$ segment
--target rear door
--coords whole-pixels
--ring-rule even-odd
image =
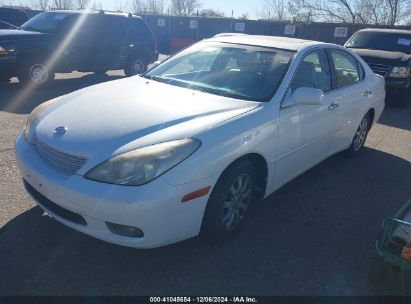
[[[63,63],[66,69],[70,70],[87,71],[94,71],[99,65],[100,54],[102,47],[102,34],[100,26],[101,22],[101,16],[98,14],[77,14],[69,17],[60,30],[60,45],[64,46],[64,61]]]
[[[130,19],[123,16],[105,15],[103,18],[104,22],[100,25],[104,32],[103,45],[100,51],[100,57],[98,58],[100,66],[104,66],[108,69],[112,69],[123,68],[126,60],[127,53],[130,47],[131,43],[129,42],[130,28]]]
[[[371,98],[373,93],[367,86],[367,84],[364,80],[365,73],[360,63],[349,53],[343,50],[331,48],[327,50],[330,60],[331,68],[335,90],[338,94],[335,112],[338,112],[336,123],[336,131],[330,149],[329,154],[333,154],[350,145],[354,134],[365,110],[366,104],[366,99]]]

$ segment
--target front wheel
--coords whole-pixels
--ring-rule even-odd
[[[18,78],[20,82],[24,84],[28,83],[32,84],[37,87],[41,87],[46,85],[50,83],[54,79],[55,75],[54,73],[47,65],[43,60],[34,58],[30,59],[25,59],[19,64],[18,69]]]
[[[229,170],[222,175],[211,193],[205,212],[202,228],[202,234],[214,240],[223,240],[235,234],[244,220],[248,209],[252,201],[255,190],[255,170],[253,164],[245,160]]]
[[[125,67],[124,70],[125,75],[129,77],[144,73],[147,69],[147,64],[145,59],[141,56],[133,56],[128,59]]]
[[[361,121],[359,126],[355,134],[350,147],[346,150],[346,154],[349,156],[353,156],[358,154],[364,145],[367,138],[368,134],[371,124],[371,116],[368,112]]]

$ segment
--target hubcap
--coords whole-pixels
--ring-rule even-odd
[[[239,224],[244,217],[249,205],[251,197],[252,191],[252,185],[250,176],[246,172],[235,179],[230,188],[229,192],[223,205],[223,214],[222,221],[223,227],[225,231],[233,231]]]
[[[30,67],[30,77],[33,82],[37,84],[44,84],[47,80],[49,76],[49,74],[47,68],[42,64],[36,64]]]
[[[363,145],[367,135],[368,129],[368,122],[366,118],[364,118],[361,122],[359,127],[356,133],[353,144],[353,149],[356,151],[358,151],[362,146]]]
[[[138,60],[134,62],[133,68],[135,73],[138,74],[142,73],[143,71],[144,63],[143,65],[142,61]]]

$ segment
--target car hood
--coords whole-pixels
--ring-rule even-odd
[[[411,55],[401,52],[395,52],[379,50],[363,49],[349,48],[361,57],[368,63],[386,64],[391,65],[403,65],[407,63],[411,59]]]
[[[31,31],[18,30],[10,29],[2,29],[4,30],[0,30],[0,42],[6,41],[10,41],[23,40],[41,37],[47,34]]]
[[[252,110],[258,107],[261,103],[233,99],[214,95],[152,81],[138,76],[105,83],[86,88],[62,97],[42,114],[35,127],[36,138],[45,144],[70,154],[87,157],[93,165],[113,156],[141,147],[172,140],[191,137],[213,126],[231,118]],[[54,130],[59,127],[67,128],[66,134],[61,135],[55,134]]]

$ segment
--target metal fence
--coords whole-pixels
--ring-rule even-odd
[[[234,32],[250,34],[281,36],[292,37],[340,44],[344,44],[351,35],[359,29],[372,27],[377,28],[392,28],[411,29],[411,27],[407,27],[403,26],[399,27],[381,26],[358,24],[326,23],[317,23],[313,22],[307,23],[276,22],[264,20],[243,20],[227,18],[208,18],[192,16],[193,17],[172,16],[144,15],[143,17],[150,26],[157,38],[158,42],[159,51],[166,54],[173,53],[197,41],[214,36],[219,33],[228,32]]]

